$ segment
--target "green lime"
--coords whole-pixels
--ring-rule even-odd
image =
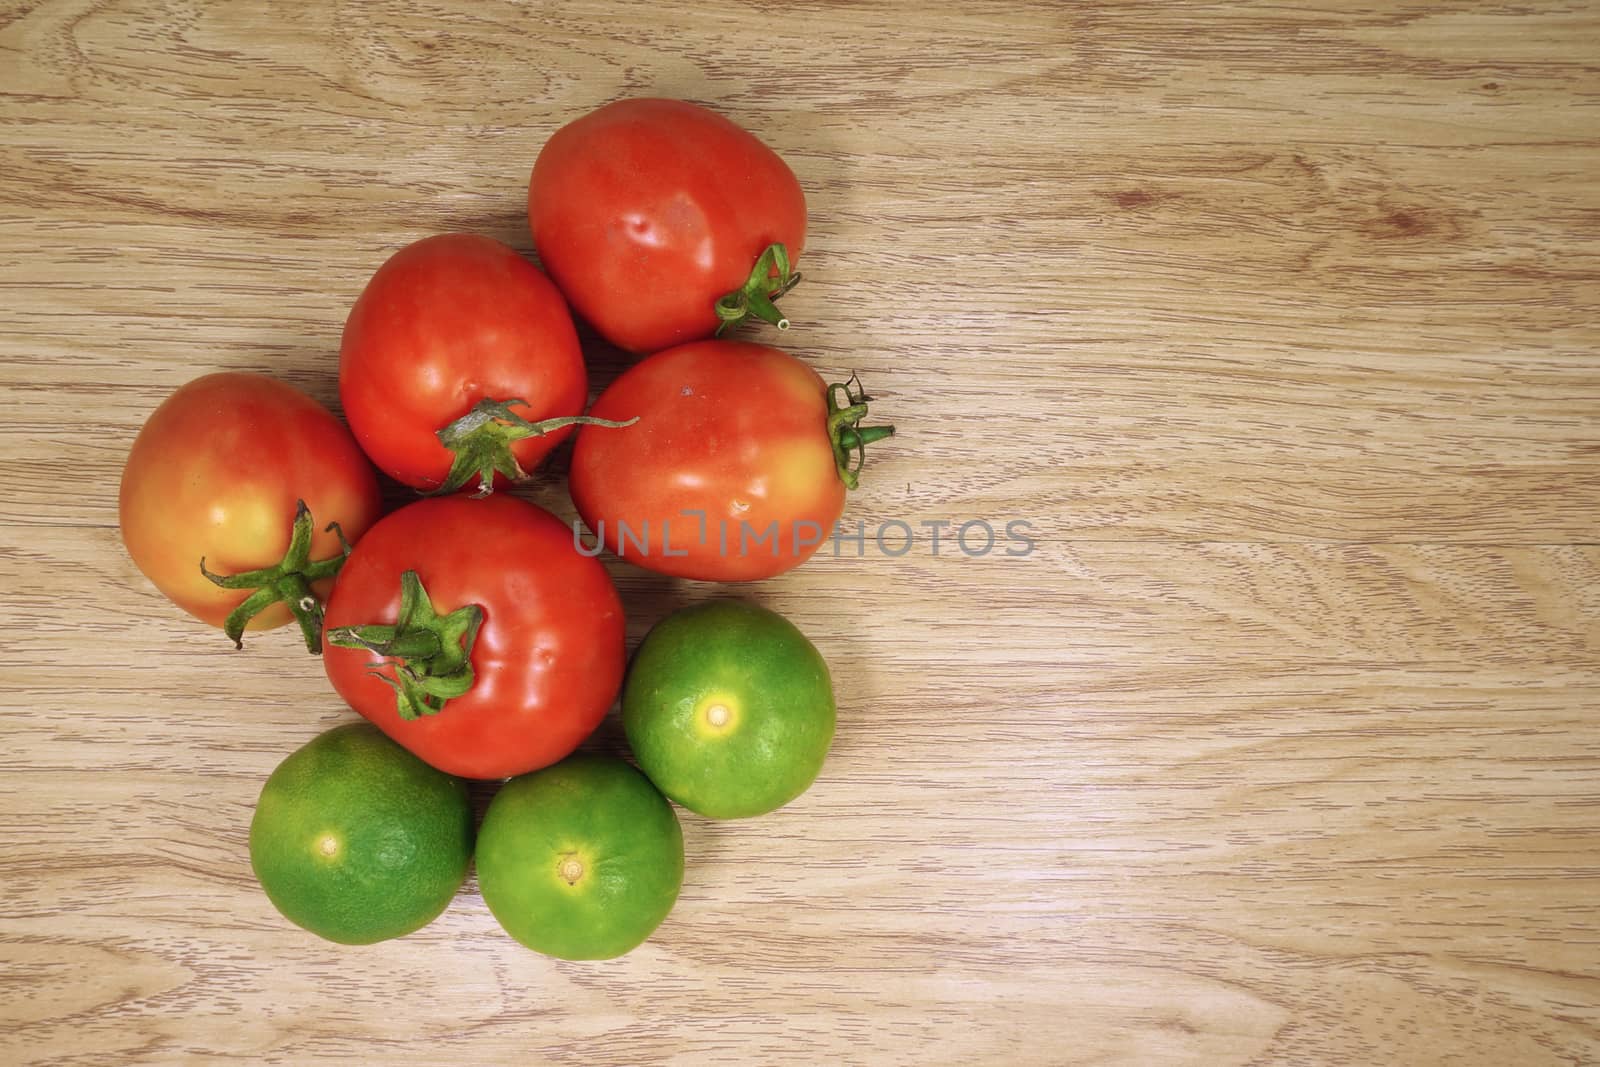
[[[465,783],[431,767],[365,721],[328,730],[286,758],[265,782],[250,828],[250,853],[253,870],[273,905],[290,921],[326,939],[345,944],[368,944],[409,934],[437,917],[463,882],[472,852],[472,809]]]
[[[539,952],[570,961],[615,958],[640,945],[664,921],[677,899],[684,873],[683,836],[673,808],[641,773],[620,759],[579,753],[551,767],[509,781],[493,798],[480,828],[476,860],[481,895],[500,924],[515,940]]]
[[[668,797],[692,811],[714,818],[741,818],[767,813],[795,799],[813,783],[823,765],[835,728],[835,708],[827,665],[812,643],[791,623],[772,611],[739,601],[714,601],[682,609],[657,624],[645,638],[630,667],[621,702],[626,733],[641,768]]]

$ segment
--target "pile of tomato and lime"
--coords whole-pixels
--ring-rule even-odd
[[[290,921],[336,943],[367,944],[414,932],[442,913],[475,862],[482,897],[503,928],[525,946],[564,959],[615,958],[642,943],[670,913],[684,879],[684,841],[674,805],[716,820],[759,816],[795,800],[817,779],[834,734],[835,705],[828,667],[812,643],[781,615],[743,599],[707,600],[658,620],[628,662],[622,603],[597,546],[637,566],[679,578],[726,583],[773,577],[803,563],[838,521],[868,445],[893,429],[863,425],[867,399],[853,380],[830,386],[801,360],[776,348],[723,336],[749,318],[789,328],[775,301],[794,284],[806,227],[805,197],[788,165],[750,133],[718,114],[687,102],[639,98],[608,104],[557,130],[536,157],[527,208],[539,266],[491,238],[455,232],[415,241],[382,263],[350,310],[340,345],[337,387],[346,424],[301,390],[266,375],[220,371],[187,383],[155,410],[133,444],[120,488],[120,527],[129,556],[163,595],[242,646],[244,632],[295,623],[339,695],[364,718],[321,734],[284,760],[265,782],[249,830],[250,862],[270,901]],[[570,436],[570,496],[598,545],[590,552],[557,517],[509,491]],[[606,341],[639,358],[592,403],[574,312]],[[621,696],[622,724],[635,762],[577,751]],[[375,468],[420,495],[384,515]],[[476,830],[466,779],[501,782]]]

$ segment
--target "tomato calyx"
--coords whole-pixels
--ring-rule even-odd
[[[722,296],[714,304],[714,310],[720,321],[715,336],[720,337],[729,329],[752,315],[782,330],[790,329],[790,321],[777,307],[774,301],[785,294],[801,281],[803,275],[792,270],[785,245],[780,242],[768,246],[757,259],[749,277],[740,288]]]
[[[289,546],[280,562],[270,567],[224,576],[209,571],[202,556],[199,565],[202,575],[219,587],[231,590],[252,590],[251,594],[228,615],[223,626],[225,635],[234,641],[235,649],[243,649],[242,637],[248,622],[268,606],[281,602],[289,608],[301,630],[309,652],[315,655],[322,651],[322,621],[324,605],[311,589],[311,583],[335,577],[352,549],[337,521],[328,525],[325,530],[336,533],[342,546],[340,554],[320,561],[309,559],[314,522],[304,499],[298,500]]]
[[[452,465],[441,485],[423,495],[444,495],[457,491],[475,478],[479,483],[473,497],[486,497],[494,492],[494,477],[497,472],[514,483],[526,479],[529,474],[517,460],[510,447],[513,442],[534,436],[541,436],[573,425],[594,425],[609,428],[623,428],[638,422],[637,417],[621,422],[588,416],[563,416],[532,422],[511,410],[512,405],[529,406],[525,400],[518,398],[500,400],[487,398],[478,402],[471,410],[435,433],[440,443],[454,454]]]
[[[868,413],[868,402],[872,399],[864,391],[858,378],[853,374],[847,382],[829,384],[827,392],[828,417],[826,425],[839,477],[849,490],[859,488],[859,473],[865,461],[865,446],[892,436],[895,431],[893,425],[859,426],[860,422]]]
[[[395,689],[398,715],[408,721],[443,711],[449,700],[466,694],[476,679],[469,657],[485,615],[482,606],[470,603],[443,615],[437,613],[416,571],[408,570],[401,575],[401,600],[396,623],[340,627],[328,632],[328,641],[336,647],[368,651],[389,660],[392,676],[376,669],[367,672]]]

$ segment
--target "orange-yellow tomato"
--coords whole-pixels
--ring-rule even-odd
[[[865,433],[869,440],[888,430],[855,430],[855,422],[830,428],[829,386],[802,361],[771,347],[750,343],[714,340],[689,343],[654,354],[626,371],[597,400],[590,415],[621,422],[637,416],[639,422],[624,428],[585,428],[579,431],[570,469],[570,491],[581,517],[602,543],[622,558],[658,573],[701,580],[733,581],[766,578],[800,565],[830,537],[845,505],[846,487],[835,446],[835,434]]]
[[[198,619],[219,627],[251,594],[251,590],[222,588],[202,573],[201,564],[220,577],[276,567],[289,549],[300,502],[309,510],[312,532],[308,557],[311,562],[339,558],[343,547],[328,525],[336,522],[349,542],[358,539],[379,516],[380,500],[374,472],[347,429],[320,403],[288,384],[254,373],[224,372],[204,376],[181,387],[153,412],[132,446],[122,477],[119,507],[122,538],[132,560],[163,594]],[[320,617],[320,606],[276,603],[266,605],[247,622],[250,630],[277,627],[306,612]],[[333,581],[327,577],[308,584],[312,594],[324,598]],[[292,574],[281,586],[292,589]]]

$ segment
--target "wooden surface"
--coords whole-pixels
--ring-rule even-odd
[[[1576,1064],[1600,1062],[1600,327],[1600,9],[1591,3],[1073,4],[806,4],[206,3],[175,0],[8,0],[0,10],[0,606],[5,741],[0,758],[0,1063],[150,1063]],[[646,947],[611,964],[556,964],[502,935],[472,885],[424,932],[364,950],[325,945],[282,921],[251,879],[245,831],[261,781],[298,744],[350,716],[290,631],[256,637],[242,654],[162,601],[120,550],[114,506],[122,459],[142,419],[181,382],[218,368],[266,369],[334,403],[337,341],[347,307],[388,252],[433,231],[472,229],[528,249],[522,197],[534,154],[557,125],[620,95],[676,95],[719,107],[783,153],[808,191],[813,229],[785,343],[827,372],[858,370],[902,434],[873,457],[849,518],[912,523],[920,540],[904,557],[823,558],[746,592],[792,615],[833,664],[842,712],[836,749],[814,790],[772,818],[722,825],[685,815],[690,870],[679,907]],[[1031,520],[1039,549],[1027,558],[931,553],[924,521]],[[616,567],[635,639],[672,606],[725,592]],[[570,516],[558,469],[529,494]],[[622,361],[596,347],[596,385]]]

